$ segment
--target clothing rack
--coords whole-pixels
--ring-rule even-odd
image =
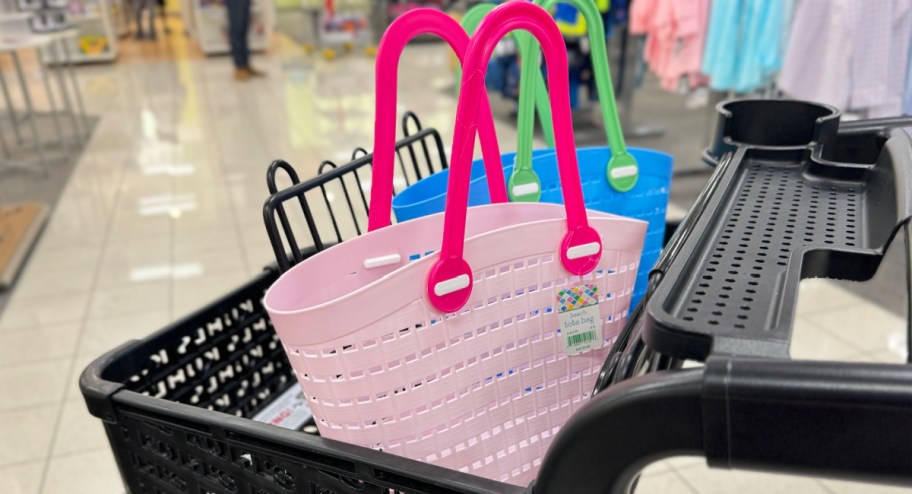
[[[888,0],[871,4],[846,0],[747,0],[740,2],[701,0],[680,3],[673,0],[632,0],[631,20],[636,23],[634,32],[646,35],[648,49],[645,57],[651,70],[661,79],[664,87],[675,92],[685,81],[691,89],[705,87],[724,93],[771,98],[783,94],[787,97],[830,104],[865,118],[872,118],[912,113],[912,5],[903,0]]]

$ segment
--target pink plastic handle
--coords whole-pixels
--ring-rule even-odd
[[[469,43],[469,36],[455,20],[441,11],[425,8],[410,10],[396,19],[387,30],[379,45],[376,61],[376,98],[374,152],[372,168],[372,183],[368,230],[372,231],[388,226],[391,220],[390,212],[393,189],[393,165],[395,143],[398,66],[401,53],[409,41],[421,34],[433,34],[447,41],[462,63]],[[488,180],[490,197],[494,204],[508,201],[500,153],[489,103],[486,97],[481,102],[483,114],[479,128],[484,163]]]
[[[526,30],[536,37],[544,52],[551,98],[557,156],[567,219],[568,230],[560,246],[560,258],[565,269],[574,275],[583,275],[594,270],[600,258],[602,248],[600,235],[588,224],[576,156],[570,110],[567,54],[561,33],[548,12],[535,4],[517,1],[505,3],[491,11],[481,23],[470,41],[463,64],[462,95],[457,110],[441,252],[438,260],[429,272],[427,290],[428,299],[438,310],[449,313],[460,310],[468,300],[472,287],[472,270],[463,257],[471,158],[473,153],[479,111],[486,100],[485,81],[487,63],[498,41],[509,32],[518,29]]]

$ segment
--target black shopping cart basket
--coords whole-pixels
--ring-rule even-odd
[[[912,370],[911,366],[792,361],[787,355],[799,279],[816,276],[866,280],[876,269],[890,240],[900,231],[910,238],[912,141],[890,121],[842,124],[835,109],[801,102],[745,101],[722,103],[718,137],[705,155],[717,168],[651,274],[649,290],[616,343],[600,378],[597,395],[561,429],[531,487],[517,487],[255,421],[297,384],[260,301],[263,293],[280,272],[315,250],[361,232],[366,205],[359,173],[371,160],[363,153],[346,166],[325,165],[320,176],[278,192],[274,177],[282,169],[297,183],[293,168],[277,161],[270,172],[273,195],[266,207],[268,229],[280,263],[221,300],[143,340],[129,342],[90,364],[80,381],[90,411],[102,420],[129,493],[353,494],[358,493],[629,493],[641,468],[668,455],[699,455],[713,467],[758,469],[912,485]],[[411,179],[447,165],[438,133],[425,128],[399,142],[400,165]],[[291,201],[301,203],[298,223],[283,205]],[[305,248],[294,234],[302,224],[311,237]],[[685,359],[704,363],[702,367],[682,369]]]

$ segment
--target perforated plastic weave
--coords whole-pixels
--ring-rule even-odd
[[[634,188],[624,193],[618,193],[611,188],[605,177],[605,166],[611,155],[609,148],[579,148],[577,153],[580,164],[580,176],[587,209],[615,214],[647,221],[649,225],[634,297],[630,306],[634,307],[646,291],[648,274],[662,252],[665,230],[665,220],[673,166],[673,159],[670,155],[649,149],[633,148],[627,149],[636,159],[640,167],[639,179]],[[449,170],[443,170],[408,187],[393,199],[392,208],[400,222],[444,211]],[[540,149],[533,153],[533,168],[541,181],[541,202],[563,204],[563,199],[554,150]],[[489,204],[488,184],[481,161],[473,163],[469,200],[471,206]],[[505,153],[504,158],[504,174],[509,177],[513,171],[512,163],[516,153]]]
[[[579,148],[577,154],[580,164],[580,174],[587,209],[606,212],[647,221],[649,225],[640,265],[634,296],[631,302],[632,309],[646,292],[648,275],[661,253],[664,241],[666,212],[672,177],[673,159],[670,155],[653,150],[640,148],[628,148],[629,153],[636,158],[639,168],[639,177],[635,187],[624,193],[618,193],[612,189],[605,178],[604,165],[612,156],[609,148]],[[533,166],[541,181],[542,189],[540,201],[551,203],[563,203],[554,153],[533,156]]]
[[[749,327],[760,330],[767,325],[769,294],[758,295],[759,287],[773,287],[783,275],[793,251],[804,245],[830,246],[835,245],[854,247],[861,244],[857,220],[861,206],[860,186],[856,184],[822,183],[802,180],[804,168],[789,163],[778,165],[747,161],[745,165],[743,180],[732,207],[724,219],[722,229],[712,247],[709,260],[696,274],[697,282],[689,299],[684,303],[682,319],[696,324],[744,329]]]
[[[646,223],[589,211],[591,224],[603,239],[603,254],[595,271],[583,277],[568,275],[547,239],[559,239],[566,225],[563,206],[537,203],[488,205],[468,209],[466,258],[475,269],[472,296],[464,309],[454,314],[437,314],[420,293],[428,268],[436,258],[431,248],[398,253],[395,247],[405,237],[432,247],[443,220],[442,214],[425,217],[374,232],[339,245],[290,270],[267,293],[265,303],[324,436],[523,486],[532,480],[556,431],[588,398],[611,343],[624,324],[635,281]],[[604,344],[598,350],[566,357],[555,310],[558,290],[584,282],[598,285]],[[363,268],[365,244],[377,252],[401,254],[401,261],[375,270]],[[301,290],[310,281],[332,279],[331,272],[337,278],[322,290]],[[491,229],[508,217],[519,225]],[[515,242],[520,234],[527,242]]]
[[[276,276],[272,271],[264,273],[246,286],[181,322],[183,329],[180,335],[150,339],[141,358],[137,358],[125,383],[128,389],[153,397],[186,404],[243,417],[251,417],[277,394],[285,390],[293,380],[292,373],[278,338],[263,308],[261,300],[264,293]]]

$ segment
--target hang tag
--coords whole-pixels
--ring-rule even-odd
[[[307,404],[307,400],[299,386],[295,383],[274,400],[265,408],[252,418],[254,421],[261,422],[292,430],[300,430],[304,425],[313,416]]]
[[[565,353],[569,356],[587,352],[603,346],[602,323],[598,305],[598,287],[594,284],[585,284],[559,291],[557,297],[558,316]]]

